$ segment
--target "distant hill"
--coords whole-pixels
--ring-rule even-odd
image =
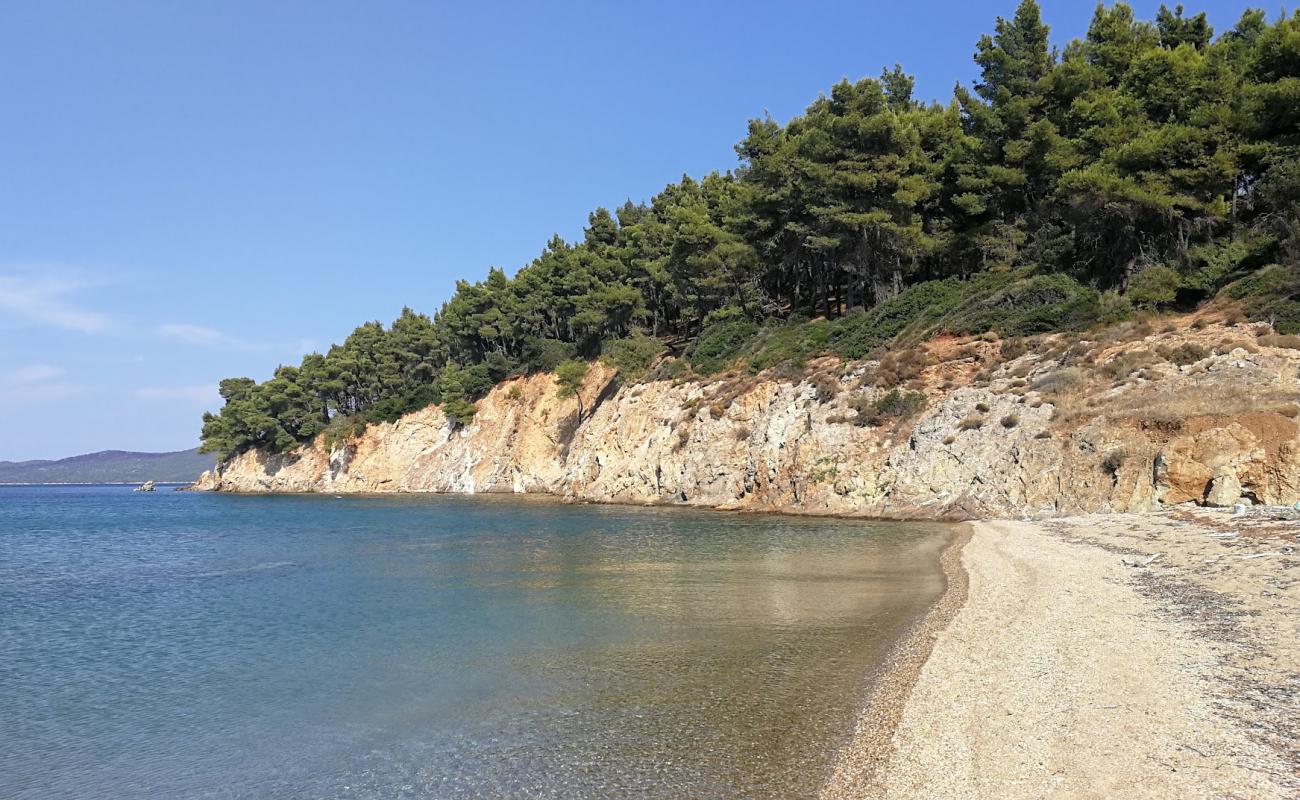
[[[110,450],[55,460],[37,460],[17,462],[0,461],[0,483],[130,483],[151,480],[161,482],[192,482],[204,471],[214,466],[216,458],[213,454],[200,454],[195,450],[164,453],[148,453]]]

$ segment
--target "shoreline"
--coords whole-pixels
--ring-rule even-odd
[[[918,513],[916,508],[893,513],[879,509],[857,513],[808,507],[797,503],[777,506],[748,506],[702,502],[684,502],[667,499],[649,502],[624,499],[599,499],[547,491],[500,491],[490,490],[478,492],[397,489],[391,490],[321,490],[299,491],[275,490],[248,490],[196,488],[197,483],[184,485],[182,491],[219,496],[254,497],[286,496],[291,497],[367,498],[420,497],[483,498],[515,498],[579,506],[618,507],[652,509],[686,509],[742,515],[822,519],[865,522],[915,523],[960,526],[979,521],[969,515],[950,511],[929,515]]]
[[[72,486],[76,487],[89,486],[135,486],[145,484],[148,480],[133,481],[85,482],[0,482],[0,487],[30,487],[53,486]],[[192,486],[194,482],[180,481],[158,481],[153,481],[156,486]]]
[[[936,605],[906,637],[873,681],[851,742],[837,754],[823,798],[1239,797],[1284,798],[1300,794],[1300,695],[1300,537],[1294,521],[1264,513],[1239,518],[1200,509],[1156,514],[1104,514],[1030,522],[992,521],[970,523],[959,547],[950,544],[943,555],[948,586]]]
[[[968,575],[962,563],[962,553],[974,534],[973,523],[963,523],[940,554],[940,564],[945,583],[943,592],[927,612],[900,635],[882,664],[871,672],[862,704],[863,710],[849,740],[836,754],[831,772],[818,795],[825,800],[841,800],[869,796],[878,790],[893,751],[891,735],[898,725],[911,692],[937,641],[967,601],[969,586]]]

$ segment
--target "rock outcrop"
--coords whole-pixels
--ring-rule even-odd
[[[914,417],[861,426],[861,409],[886,392],[874,363],[813,362],[800,380],[735,374],[712,380],[658,380],[621,386],[611,368],[593,365],[581,391],[585,413],[579,421],[577,399],[559,399],[552,375],[540,374],[505,381],[479,402],[472,424],[457,428],[434,406],[391,423],[372,424],[361,436],[329,450],[319,441],[286,455],[244,452],[204,475],[194,488],[237,492],[503,492],[552,494],[583,501],[674,504],[799,513],[941,518],[1046,515],[1153,509],[1182,503],[1230,505],[1239,501],[1286,505],[1300,500],[1300,427],[1296,423],[1300,350],[1258,346],[1249,326],[1212,326],[1094,341],[1046,337],[1013,359],[998,341],[934,341],[912,354],[925,364],[906,384],[926,397],[926,408]],[[1191,342],[1204,349],[1167,358],[1158,354]]]

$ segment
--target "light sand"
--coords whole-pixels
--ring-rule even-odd
[[[1295,727],[1300,719],[1300,561],[1299,524],[1232,520],[1222,513],[1099,516],[1038,523],[978,522],[959,559],[969,582],[965,603],[948,615],[926,621],[938,632],[927,660],[909,673],[905,658],[885,681],[901,709],[896,722],[870,705],[883,701],[877,691],[824,794],[831,798],[860,797],[909,798],[1300,798],[1300,760]],[[1128,566],[1157,554],[1149,566]]]

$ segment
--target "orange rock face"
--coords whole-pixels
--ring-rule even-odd
[[[915,353],[925,365],[901,390],[924,394],[925,407],[913,417],[865,424],[860,412],[890,390],[874,362],[845,365],[828,358],[808,364],[800,382],[738,373],[712,379],[619,385],[612,369],[598,364],[589,370],[582,392],[585,416],[579,421],[575,398],[559,399],[553,377],[544,373],[506,381],[480,401],[472,425],[454,428],[436,406],[373,426],[332,452],[319,441],[286,455],[243,452],[200,479],[196,489],[259,492],[505,492],[550,494],[594,502],[670,503],[798,513],[927,517],[1035,516],[1152,509],[1184,503],[1231,505],[1239,500],[1286,505],[1300,500],[1299,351],[1256,346],[1249,325],[1119,336],[1105,331],[1094,340],[1047,337],[1015,350],[1024,354],[1000,363],[1000,347],[981,341],[943,340]],[[1202,342],[1207,356],[1196,363],[1172,364],[1163,354],[1184,341]]]

